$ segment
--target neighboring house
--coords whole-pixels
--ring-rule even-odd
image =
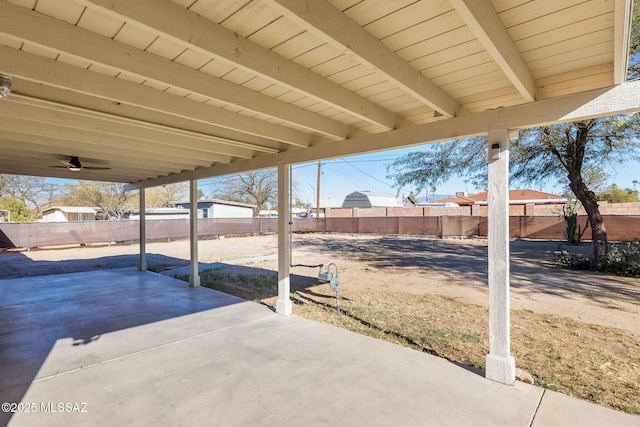
[[[291,218],[297,218],[306,217],[308,213],[308,209],[296,207],[291,207]],[[260,210],[258,217],[261,218],[278,218],[278,210]]]
[[[408,208],[412,208],[417,206],[417,203],[409,196],[405,196],[407,197],[403,197],[401,202],[403,206],[404,207]]]
[[[145,211],[145,220],[155,220],[178,219],[189,219],[189,210],[182,208],[146,208]],[[140,212],[137,210],[128,215],[130,220],[140,220]]]
[[[536,205],[555,204],[565,204],[567,199],[561,196],[549,193],[533,190],[523,189],[517,190],[509,190],[509,201],[510,205],[521,205],[532,204]],[[472,195],[467,195],[463,193],[459,193],[454,197],[450,197],[434,201],[434,203],[455,203],[460,206],[483,205],[487,205],[488,194],[486,191]]]
[[[210,199],[208,200],[202,200],[198,201],[198,218],[252,218],[254,210],[257,206],[249,204],[215,199]],[[178,202],[174,205],[179,208],[190,210],[190,202]]]
[[[517,190],[509,190],[509,195],[510,215],[530,215],[551,214],[562,212],[562,208],[567,201],[567,199],[561,196],[549,193],[533,190],[523,189]],[[459,193],[454,197],[449,197],[433,201],[432,203],[437,204],[437,203],[446,205],[453,204],[460,206],[471,206],[474,214],[487,215],[488,195],[487,191],[472,195],[467,195],[463,193]]]
[[[357,191],[347,195],[344,200],[341,207],[346,209],[355,208],[367,208],[390,207],[404,207],[403,201],[402,199],[392,195],[380,193],[375,193],[367,191],[363,191],[359,192]]]
[[[278,216],[278,211],[276,210],[260,210],[258,216],[260,218],[277,218]]]
[[[44,210],[40,222],[67,222],[90,221],[95,221],[97,212],[95,208],[89,207],[61,206],[53,206],[55,207],[50,207]]]
[[[327,209],[341,209],[344,199],[339,198],[329,198],[325,199],[320,199],[320,218],[324,218]],[[301,218],[316,218],[317,214],[317,210],[315,206],[310,208],[298,216]]]

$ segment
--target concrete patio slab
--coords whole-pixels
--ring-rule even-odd
[[[15,426],[80,425],[266,425],[307,426],[344,425],[461,426],[640,425],[640,419],[521,383],[511,386],[494,383],[445,360],[295,316],[283,317],[274,314],[269,308],[205,288],[188,288],[184,282],[154,273],[126,269],[0,280],[0,401],[14,403],[15,414],[3,412],[0,424]]]

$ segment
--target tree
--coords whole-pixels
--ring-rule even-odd
[[[45,205],[49,204],[53,191],[52,184],[47,183],[46,178],[38,177],[2,174],[0,177],[0,196],[10,196],[19,200],[28,208],[32,208],[34,211],[32,216],[38,216]]]
[[[597,200],[602,201],[606,201],[610,203],[619,203],[636,202],[638,199],[637,191],[629,188],[623,189],[618,188],[616,184],[611,185],[603,191],[596,194]]]
[[[223,179],[220,183],[219,187],[214,192],[215,197],[232,201],[251,204],[255,205],[253,214],[256,218],[260,211],[267,208],[268,205],[273,206],[277,204],[277,171],[274,169],[267,169],[228,177]]]
[[[145,195],[146,206],[153,208],[170,207],[172,202],[187,200],[188,196],[189,187],[187,182],[180,182],[182,183],[177,183],[154,187],[147,189]],[[198,189],[199,196],[203,195],[202,190]]]
[[[30,222],[34,220],[34,218],[26,204],[21,200],[11,195],[7,195],[0,197],[0,210],[5,210],[10,212],[10,215],[6,215],[6,220],[10,218],[12,222]],[[3,214],[1,218],[5,218]]]
[[[588,170],[611,167],[629,160],[639,160],[640,143],[637,137],[640,126],[640,115],[622,115],[542,127],[521,131],[518,139],[511,144],[510,167],[511,181],[532,184],[545,184],[552,180],[566,183],[587,212],[593,238],[595,267],[601,267],[605,261],[608,248],[606,230],[594,191],[589,187],[583,173]],[[387,177],[395,181],[396,186],[401,187],[411,184],[418,185],[421,189],[427,186],[434,188],[454,175],[463,176],[478,187],[486,187],[487,173],[487,149],[486,136],[433,145],[426,151],[410,153],[396,160],[389,168],[392,173]]]
[[[67,186],[67,195],[62,198],[62,202],[67,205],[74,206],[88,206],[100,208],[101,214],[105,219],[112,220],[122,220],[127,210],[137,209],[138,199],[133,193],[124,191],[124,185],[119,183],[80,181],[75,185]]]

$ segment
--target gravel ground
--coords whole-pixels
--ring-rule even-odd
[[[394,236],[327,234],[294,235],[292,263],[313,264],[335,262],[339,265],[341,289],[349,288],[439,294],[482,306],[487,306],[487,242],[483,240],[442,240],[419,236]],[[640,340],[640,279],[580,271],[569,271],[557,268],[553,264],[554,252],[562,247],[558,242],[512,241],[511,246],[511,304],[513,309],[526,309],[542,313],[572,318],[579,321],[624,329]],[[0,250],[0,278],[10,278],[136,266],[138,261],[138,245],[113,245],[41,249],[29,251],[13,250]],[[274,271],[277,267],[277,236],[238,237],[199,241],[199,261],[204,263],[241,261],[248,272]],[[147,244],[147,260],[150,269],[156,271],[189,264],[189,241],[182,240],[170,242],[152,242]],[[296,266],[291,272],[312,281],[318,270]],[[590,246],[565,248],[571,250],[590,251]]]

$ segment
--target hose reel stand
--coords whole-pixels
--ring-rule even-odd
[[[323,282],[329,282],[330,289],[336,292],[336,308],[339,315],[340,313],[340,299],[339,276],[338,267],[334,262],[327,264],[327,269],[323,272],[321,264],[320,269],[318,275],[318,279]],[[332,272],[332,267],[334,271]]]

